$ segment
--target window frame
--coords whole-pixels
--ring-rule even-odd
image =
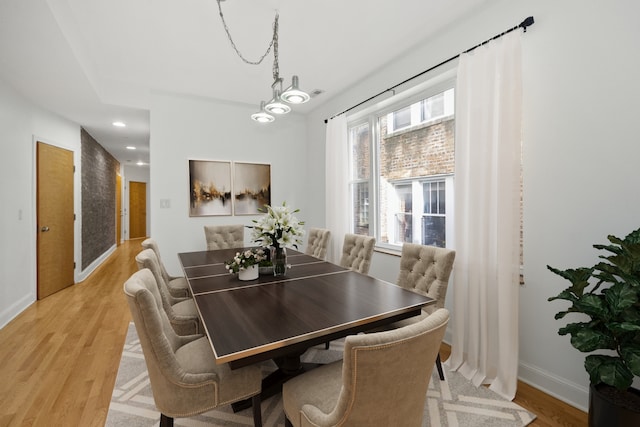
[[[347,128],[349,132],[353,128],[367,123],[369,127],[370,138],[369,175],[368,183],[369,199],[369,224],[368,235],[376,237],[375,249],[394,254],[401,254],[402,245],[381,242],[381,209],[379,201],[380,189],[380,149],[379,145],[380,125],[380,118],[401,109],[450,89],[456,90],[455,69],[450,69],[434,77],[403,92],[353,114],[347,115]],[[446,226],[446,247],[453,247],[454,201],[453,174],[446,174],[412,178],[404,181],[409,182],[417,180],[421,182],[439,180],[445,180]],[[348,162],[349,166],[349,222],[350,232],[354,232],[354,225],[355,215],[353,202],[355,183],[368,181],[353,179],[352,139],[348,138],[349,150]],[[388,132],[387,135],[409,131],[419,126],[429,126],[430,121]],[[450,116],[443,116],[439,120]]]

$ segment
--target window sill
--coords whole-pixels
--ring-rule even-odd
[[[377,244],[374,248],[374,252],[376,252],[399,257],[401,256],[401,248],[396,249],[392,247],[386,246],[378,246]]]

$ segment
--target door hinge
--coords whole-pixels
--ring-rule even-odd
[[[76,268],[76,262],[74,262],[73,265],[74,271]]]
[[[77,172],[76,171],[76,167],[77,166],[73,165],[73,173]]]
[[[76,214],[74,212],[73,218],[75,222],[76,219]]]

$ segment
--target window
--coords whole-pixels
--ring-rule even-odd
[[[349,139],[351,174],[349,183],[352,197],[352,233],[374,235],[379,246],[397,250],[405,242],[417,243],[445,247],[453,225],[451,208],[453,195],[454,152],[454,95],[453,82],[449,81],[411,98],[394,102],[387,107],[349,121]]]

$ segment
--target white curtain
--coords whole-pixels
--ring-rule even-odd
[[[452,354],[448,362],[450,368],[457,370],[477,385],[490,383],[490,389],[509,399],[514,399],[517,386],[518,356],[518,323],[520,244],[521,107],[522,102],[521,61],[521,29],[508,34],[460,57],[456,91],[455,217],[455,240],[456,257],[451,291],[454,297],[452,321],[453,325]]]
[[[327,261],[339,263],[345,233],[349,232],[349,214],[348,161],[348,141],[346,116],[342,114],[328,121],[326,132],[326,151],[325,168],[326,183],[325,187],[326,227],[332,232],[327,253]]]

